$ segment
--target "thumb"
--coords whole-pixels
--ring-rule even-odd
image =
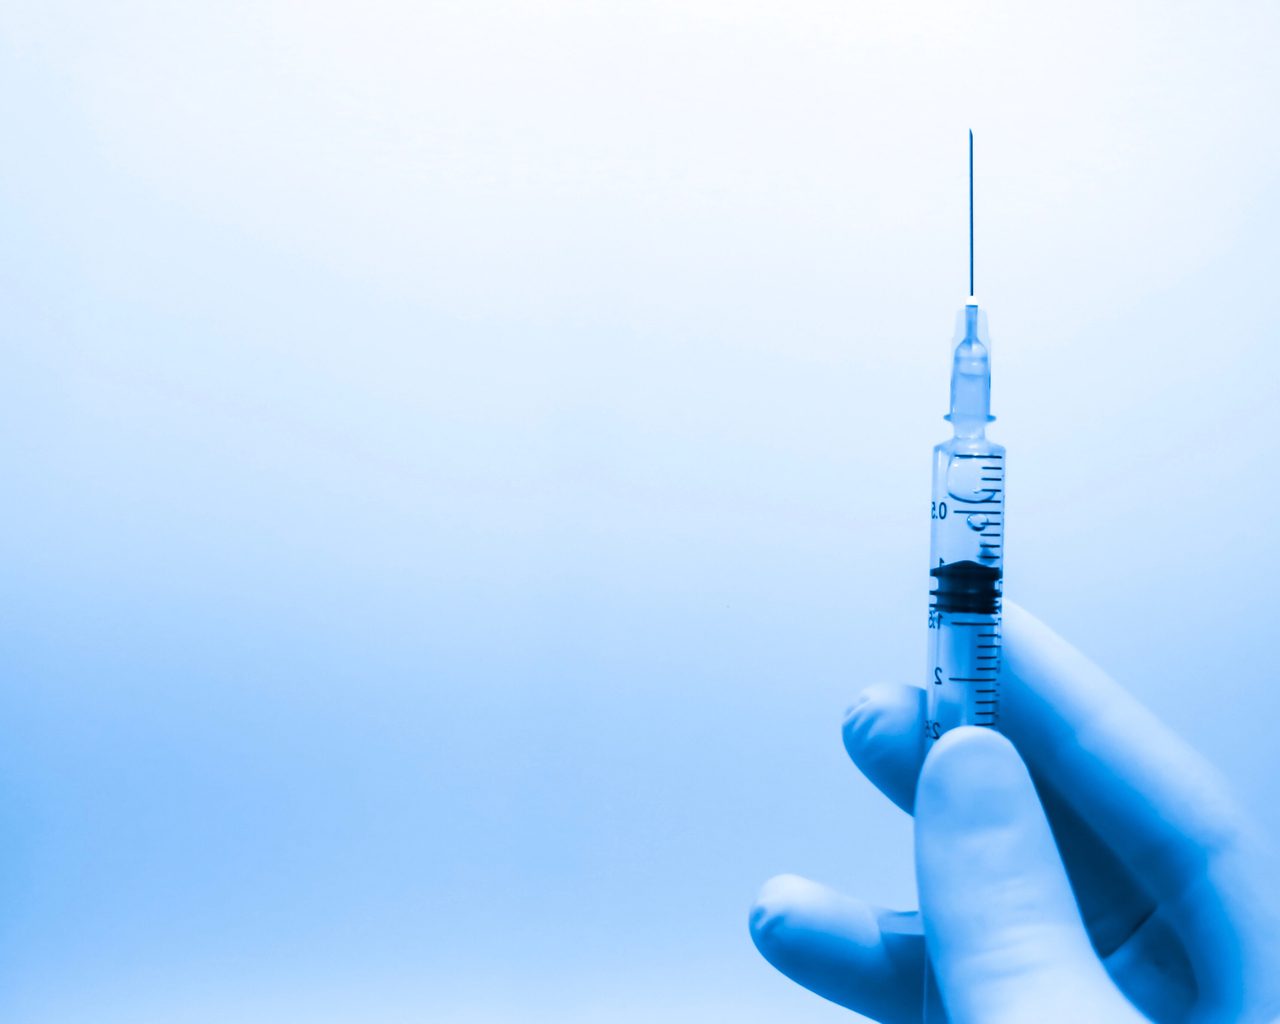
[[[1029,775],[1010,742],[992,730],[972,727],[953,730],[935,744],[923,766],[916,797],[916,855],[918,884],[929,955],[952,1024],[1000,1024],[1030,1021],[1136,1022],[1143,1020],[1112,984],[1091,945],[1051,833]]]

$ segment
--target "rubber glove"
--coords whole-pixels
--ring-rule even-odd
[[[925,692],[915,687],[878,685],[866,690],[845,716],[844,743],[855,764],[889,798],[915,816],[915,854],[920,913],[888,911],[795,876],[779,876],[766,883],[750,916],[752,938],[765,957],[790,978],[828,999],[887,1024],[916,1024],[922,1017],[925,942],[951,1024],[1198,1022],[1267,1022],[1280,1020],[1280,896],[1273,877],[1279,865],[1213,769],[1096,666],[1027,612],[1005,603],[1000,731],[968,727],[947,733],[927,751],[923,735]]]

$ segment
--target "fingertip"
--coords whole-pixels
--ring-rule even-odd
[[[1018,667],[1030,656],[1038,655],[1042,658],[1073,663],[1079,662],[1083,657],[1058,634],[1041,620],[1021,606],[1005,599],[1002,603],[1002,638],[1007,669],[1018,675]]]
[[[926,761],[925,771],[935,771],[940,769],[929,767],[934,764],[949,764],[958,760],[988,761],[1017,756],[1010,741],[997,730],[987,726],[961,726],[945,732],[932,746]]]
[[[828,999],[873,1018],[893,1022],[916,1018],[920,996],[911,987],[922,976],[923,942],[918,915],[893,912],[844,895],[808,879],[784,873],[765,882],[750,912],[750,933],[755,946],[770,964],[799,984]]]
[[[786,908],[788,904],[786,894],[795,876],[787,875],[780,875],[769,879],[762,887],[749,913],[749,928],[754,943],[767,958],[769,954],[766,947],[772,942],[773,935],[785,920]]]
[[[752,940],[762,955],[777,966],[787,960],[787,952],[794,944],[798,920],[805,918],[824,901],[825,888],[805,878],[792,874],[781,874],[768,880],[762,887],[749,913],[749,926]]]
[[[924,754],[922,727],[925,693],[917,687],[898,684],[879,683],[867,688],[847,711],[842,726],[842,739],[847,753],[866,777],[899,806],[910,812],[913,801],[917,774]]]
[[[860,691],[845,711],[842,722],[846,725],[852,720],[856,719],[865,708],[874,701],[877,690],[885,684],[874,684]]]
[[[916,796],[917,816],[963,809],[973,823],[972,812],[976,810],[982,818],[1001,814],[1008,806],[1005,796],[1030,786],[1029,776],[1019,755],[1008,739],[992,728],[967,726],[950,730],[932,745],[922,768]]]
[[[752,938],[769,960],[777,962],[777,954],[789,949],[811,949],[815,936],[841,932],[846,939],[856,932],[864,941],[879,934],[874,914],[868,904],[848,897],[824,885],[799,875],[785,873],[770,878],[762,887],[751,909],[749,921]]]
[[[1034,618],[1017,602],[1007,598],[1002,598],[1001,602],[1002,616],[1002,621],[1011,615],[1019,619],[1030,619]]]
[[[859,729],[869,722],[877,722],[888,718],[899,719],[905,717],[916,718],[923,693],[919,688],[895,683],[880,682],[866,687],[846,710],[843,721],[843,727],[846,737],[857,735]]]

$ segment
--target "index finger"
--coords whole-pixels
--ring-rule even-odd
[[[1081,815],[1134,870],[1156,896],[1181,892],[1190,879],[1202,873],[1207,861],[1233,845],[1241,831],[1241,816],[1217,771],[1094,663],[1021,607],[1006,601],[1004,613],[1000,727],[1034,767],[1036,775]]]

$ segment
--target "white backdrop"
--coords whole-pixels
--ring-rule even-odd
[[[4,454],[0,722],[0,1009],[27,1024],[751,1022],[852,1020],[772,973],[749,945],[745,912],[760,881],[792,869],[896,906],[913,901],[908,822],[855,775],[838,742],[842,708],[870,680],[916,678],[924,661],[929,447],[944,434],[948,341],[966,289],[965,129],[977,133],[977,284],[995,339],[995,436],[1009,447],[1008,593],[1077,640],[1221,764],[1274,830],[1276,506],[1273,438],[1280,377],[1274,293],[1280,257],[1274,4],[440,3],[18,3],[0,15],[0,449]]]

